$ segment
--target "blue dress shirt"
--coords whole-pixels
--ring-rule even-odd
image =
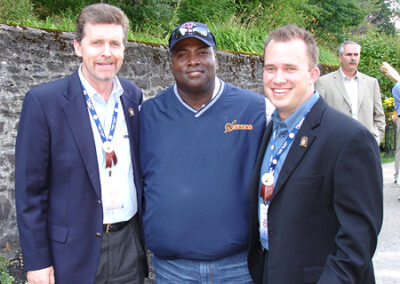
[[[314,105],[319,98],[319,94],[315,91],[311,98],[310,98],[293,113],[284,121],[281,121],[277,108],[272,114],[273,130],[272,136],[269,141],[264,157],[262,165],[260,170],[260,174],[259,193],[261,188],[261,178],[263,174],[269,171],[271,157],[277,153],[292,131],[302,118],[306,116],[310,110]],[[274,180],[273,187],[275,187],[276,182],[279,176],[280,171],[284,163],[292,143],[285,149],[285,150],[281,155],[276,165],[274,172]],[[262,246],[268,250],[268,239],[264,239],[260,238]],[[259,220],[261,219],[260,212],[260,206],[264,203],[263,199],[259,196]],[[272,143],[274,143],[273,149],[271,149],[273,145]]]

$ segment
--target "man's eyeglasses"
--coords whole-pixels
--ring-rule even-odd
[[[182,27],[173,32],[172,37],[176,39],[178,39],[186,35],[190,34],[199,36],[203,37],[207,37],[209,33],[210,32],[206,29],[201,27],[197,27],[191,28]]]

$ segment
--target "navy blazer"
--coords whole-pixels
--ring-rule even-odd
[[[103,215],[101,200],[101,187],[93,134],[80,80],[77,71],[70,76],[34,88],[26,94],[19,123],[16,147],[15,187],[17,216],[21,246],[23,254],[24,270],[36,270],[54,265],[56,283],[94,283],[101,250]],[[131,155],[137,194],[139,219],[141,229],[142,201],[142,179],[139,160],[139,114],[138,107],[142,101],[142,94],[140,89],[128,80],[119,78],[124,92],[121,98],[131,145]],[[128,108],[134,109],[134,116],[129,116]],[[146,269],[148,264],[142,263]]]
[[[374,274],[371,260],[377,244],[377,236],[382,225],[383,209],[383,182],[379,148],[372,134],[358,122],[327,105],[324,99],[320,98],[309,113],[295,138],[276,182],[268,213],[269,250],[268,255],[268,279],[262,280],[264,260],[259,238],[258,204],[260,169],[266,148],[272,132],[272,122],[268,126],[262,141],[250,187],[250,238],[248,262],[249,270],[255,283],[284,284],[316,283],[323,284],[364,284],[375,283]]]

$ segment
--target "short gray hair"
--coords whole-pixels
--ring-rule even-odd
[[[360,49],[361,52],[361,45],[353,41],[347,40],[349,41],[346,41],[340,44],[338,48],[338,54],[341,56],[342,55],[344,50],[344,46],[349,44],[358,46]]]

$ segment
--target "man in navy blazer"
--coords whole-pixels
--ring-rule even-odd
[[[265,43],[263,84],[266,95],[276,107],[262,141],[250,187],[250,240],[248,260],[249,270],[255,283],[284,284],[316,283],[323,284],[364,284],[375,283],[372,260],[382,222],[383,200],[382,195],[383,183],[379,149],[372,134],[357,121],[329,106],[314,89],[314,84],[319,75],[318,62],[318,49],[311,34],[295,26],[285,26],[271,32]]]
[[[76,72],[65,78],[36,87],[26,94],[21,114],[16,145],[16,175],[15,179],[17,218],[24,265],[29,283],[143,283],[147,271],[141,222],[142,181],[138,155],[139,126],[138,107],[142,101],[142,94],[139,88],[129,81],[115,76],[122,64],[129,26],[128,18],[119,8],[105,4],[94,4],[83,9],[77,21],[77,38],[74,42],[75,54],[82,58],[82,64]]]

